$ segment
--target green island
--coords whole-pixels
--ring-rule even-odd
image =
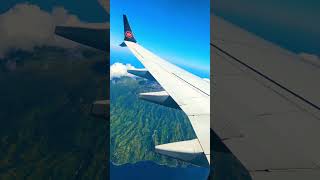
[[[162,89],[158,85],[140,78],[121,77],[116,79],[111,80],[110,85],[110,161],[113,163],[118,165],[128,163],[134,163],[140,161],[153,161],[159,164],[162,164],[174,167],[185,164],[172,158],[166,157],[155,152],[154,151],[155,144],[156,145],[196,138],[191,125],[187,117],[183,111],[166,107],[139,99],[137,94],[144,92],[157,91]]]
[[[106,62],[105,53],[89,49],[75,50],[69,50],[51,47],[36,48],[33,52],[15,52],[0,60],[0,130],[0,180],[7,180],[25,179],[29,180],[57,179],[62,180],[85,179],[106,179],[107,173],[107,145],[106,137],[109,128],[106,121],[95,118],[90,115],[90,108],[93,101],[105,98],[106,94],[106,84],[108,80],[106,76],[108,66]]]

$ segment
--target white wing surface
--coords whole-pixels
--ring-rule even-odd
[[[156,151],[163,154],[170,156],[202,166],[207,166],[210,162],[210,82],[207,81],[180,68],[157,56],[137,43],[133,36],[131,29],[125,16],[124,15],[125,42],[120,46],[127,46],[153,77],[163,88],[165,92],[144,93],[142,96],[159,104],[167,105],[170,100],[176,103],[177,107],[183,110],[189,118],[196,135],[198,139],[172,143],[156,146]]]
[[[264,40],[217,17],[212,16],[212,34],[211,38],[213,74],[215,82],[213,102],[213,117],[211,121],[211,128],[225,146],[224,151],[213,145],[217,159],[221,158],[221,163],[215,161],[215,173],[218,174],[223,171],[230,174],[235,173],[235,168],[232,168],[232,164],[226,164],[222,171],[221,167],[226,161],[225,156],[231,153],[238,159],[252,179],[258,180],[271,179],[308,179],[312,180],[320,179],[320,145],[319,141],[320,133],[320,93],[319,79],[320,75],[319,62],[304,59],[295,54]],[[231,179],[237,179],[240,177],[233,177]]]

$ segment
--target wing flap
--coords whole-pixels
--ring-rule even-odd
[[[96,101],[92,104],[91,109],[91,114],[97,117],[100,117],[106,119],[109,117],[109,112],[108,110],[110,105],[110,101],[108,100],[99,100],[101,101]]]
[[[208,167],[209,165],[205,155],[202,150],[201,146],[198,139],[195,139],[191,140],[176,142],[166,144],[158,145],[155,147],[155,151],[161,154],[178,159],[179,159],[186,162],[192,163],[192,164],[204,167]]]
[[[144,69],[129,69],[131,70],[127,70],[127,72],[136,76],[147,79],[151,81],[155,81],[154,77],[149,73],[150,72]]]
[[[166,91],[159,91],[157,92],[153,92],[141,93],[139,94],[139,98],[147,101],[162,105],[168,107],[170,107],[176,109],[180,109],[180,108],[177,104],[172,98]]]

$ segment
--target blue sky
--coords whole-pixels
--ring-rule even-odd
[[[38,6],[43,10],[50,12],[55,7],[64,7],[70,14],[74,14],[78,16],[82,21],[93,22],[103,22],[107,21],[107,14],[103,8],[100,5],[97,0],[72,0],[74,1],[66,0],[12,0],[8,1],[2,0],[4,1],[1,1],[0,9],[0,13],[2,13],[6,11],[12,7],[16,4],[28,2],[28,3],[37,5]]]
[[[210,47],[209,43],[210,39],[210,0],[205,0],[199,1],[195,0],[183,1],[157,0],[138,0],[134,1],[128,0],[111,0],[110,6],[111,17],[110,15],[111,55],[111,64],[116,62],[129,63],[139,68],[143,67],[135,57],[131,54],[127,48],[122,48],[118,46],[123,40],[123,24],[122,15],[126,14],[137,42],[157,55],[195,74],[201,77],[209,77],[210,65]]]

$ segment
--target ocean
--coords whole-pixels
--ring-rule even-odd
[[[180,179],[187,180],[206,180],[208,175],[208,171],[209,169],[201,167],[193,166],[192,165],[185,167],[170,167],[163,165],[159,165],[152,161],[141,161],[134,164],[115,165],[110,161],[110,180],[125,180],[129,179],[142,180],[176,180]]]

